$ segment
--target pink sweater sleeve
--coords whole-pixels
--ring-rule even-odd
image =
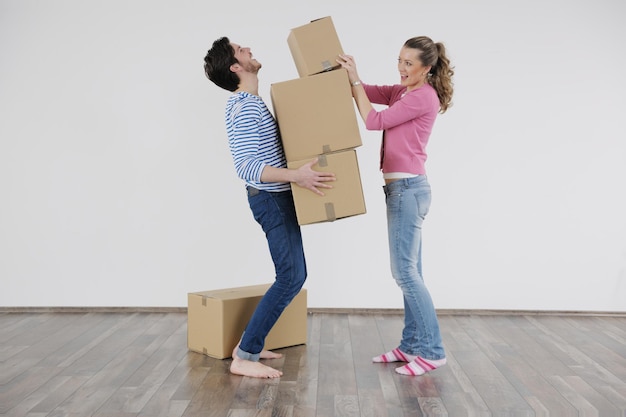
[[[398,126],[418,117],[430,110],[430,106],[426,106],[422,97],[418,94],[408,94],[401,100],[405,88],[399,85],[389,86],[378,86],[364,85],[368,97],[372,103],[379,104],[385,104],[389,106],[388,108],[378,111],[374,109],[368,113],[365,125],[368,130],[383,130]]]

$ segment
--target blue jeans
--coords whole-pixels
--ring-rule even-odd
[[[443,359],[445,355],[435,309],[429,292],[424,283],[422,272],[421,250],[422,244],[422,224],[429,210],[431,201],[431,188],[426,176],[422,175],[417,177],[397,180],[388,184],[383,187],[386,199],[389,247],[392,276],[403,292],[405,316],[401,342],[399,348],[405,353],[433,360]]]
[[[237,352],[238,357],[245,360],[258,361],[265,342],[265,338],[272,328],[285,308],[300,291],[306,279],[307,274],[306,265],[300,228],[298,224],[292,195],[292,191],[278,192],[268,192],[248,187],[248,199],[250,207],[255,219],[261,226],[265,233],[276,274],[274,282],[262,298],[247,325]]]

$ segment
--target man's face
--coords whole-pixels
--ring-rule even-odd
[[[234,51],[235,57],[238,61],[241,67],[246,71],[252,73],[257,73],[262,66],[262,64],[253,58],[251,51],[249,47],[242,47],[239,45],[231,42],[231,45]]]

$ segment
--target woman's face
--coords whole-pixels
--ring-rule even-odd
[[[421,87],[425,83],[426,75],[430,69],[430,67],[424,67],[419,57],[421,51],[416,49],[403,47],[400,52],[398,60],[398,70],[400,74],[401,84],[406,87],[408,91]]]

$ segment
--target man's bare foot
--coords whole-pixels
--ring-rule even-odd
[[[263,359],[278,359],[282,358],[283,355],[279,353],[277,353],[267,350],[263,350],[260,354],[260,358]]]
[[[284,374],[280,371],[260,363],[241,359],[234,355],[230,368],[230,372],[237,375],[259,378],[277,378]]]

